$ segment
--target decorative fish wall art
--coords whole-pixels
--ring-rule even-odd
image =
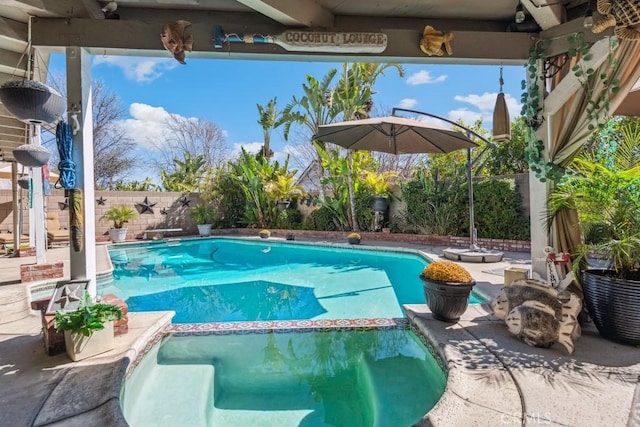
[[[451,55],[453,54],[452,41],[454,37],[453,33],[444,33],[435,29],[430,26],[425,26],[419,46],[422,52],[430,56],[443,56],[444,54]]]
[[[185,51],[191,52],[193,47],[193,39],[191,34],[186,35],[187,29],[192,25],[189,21],[179,20],[173,23],[164,25],[161,34],[161,40],[164,47],[170,52],[171,52],[175,59],[182,64],[187,64],[184,60],[186,55]]]

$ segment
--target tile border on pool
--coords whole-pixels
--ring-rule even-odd
[[[410,324],[406,318],[362,318],[358,319],[328,319],[260,321],[222,322],[186,324],[172,324],[166,327],[164,332],[174,334],[232,334],[265,333],[272,331],[281,331],[330,330],[377,329],[394,329],[398,328],[407,329]]]

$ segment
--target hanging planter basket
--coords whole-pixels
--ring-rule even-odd
[[[13,155],[16,160],[23,165],[29,167],[40,167],[48,163],[51,153],[46,147],[29,144],[25,144],[18,147],[13,150]]]
[[[59,119],[65,110],[64,100],[58,92],[43,83],[31,80],[24,80],[20,81],[11,81],[7,82],[0,87],[0,99],[8,111],[21,121],[30,124],[36,124],[53,123]]]

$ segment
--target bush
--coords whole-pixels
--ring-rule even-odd
[[[476,226],[478,230],[478,237],[499,239],[528,240],[530,236],[529,220],[522,215],[522,202],[514,180],[510,179],[487,179],[479,181],[474,181],[474,210]]]
[[[326,231],[337,231],[338,229],[333,219],[334,217],[333,212],[329,208],[325,207],[319,207],[311,212],[304,220],[302,226],[303,229],[311,230]]]
[[[228,171],[225,172],[221,171],[216,177],[213,186],[214,191],[217,196],[217,202],[219,207],[220,217],[217,223],[221,228],[228,228],[235,227],[239,225],[245,224],[245,207],[247,203],[246,197],[244,191],[238,181],[232,177]]]

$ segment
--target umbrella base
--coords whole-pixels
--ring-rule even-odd
[[[500,262],[503,257],[503,253],[498,251],[492,251],[480,248],[476,250],[468,249],[447,248],[443,252],[445,258],[455,261],[479,263],[487,263]]]

